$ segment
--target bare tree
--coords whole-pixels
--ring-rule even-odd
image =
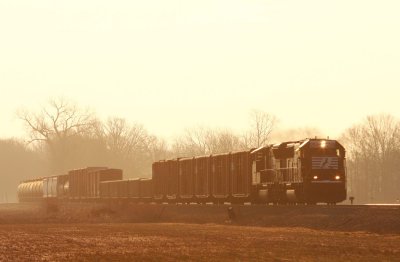
[[[172,157],[172,153],[169,149],[167,142],[163,139],[159,138],[155,136],[149,136],[148,141],[148,147],[150,152],[151,158],[153,162],[156,161],[169,158]]]
[[[110,118],[105,122],[101,122],[95,118],[94,114],[87,110],[82,109],[73,103],[62,99],[50,100],[38,113],[21,110],[18,115],[28,128],[30,148],[41,149],[46,153],[51,172],[58,173],[65,172],[71,169],[89,166],[109,166],[123,168],[128,177],[150,176],[151,163],[155,158],[167,152],[166,142],[149,135],[147,131],[141,124],[129,123],[123,118]]]
[[[172,146],[172,150],[176,156],[181,156],[179,157],[188,156],[205,155],[219,153],[234,151],[239,150],[243,148],[240,142],[240,137],[236,135],[229,130],[223,130],[213,129],[201,127],[196,127],[198,128],[187,129],[182,137],[177,138]]]
[[[88,110],[81,109],[75,104],[64,99],[53,99],[43,106],[41,110],[36,113],[25,110],[19,111],[18,116],[25,124],[30,137],[29,144],[33,143],[44,148],[48,153],[52,172],[63,172],[73,165],[71,159],[77,158],[76,152],[80,152],[75,147],[80,144],[70,142],[84,135],[91,133],[97,122],[93,114]]]
[[[268,144],[272,131],[273,131],[277,121],[276,117],[271,114],[262,111],[256,110],[252,110],[250,116],[251,124],[251,128],[248,132],[244,134],[242,140],[245,147],[250,148],[257,148]]]
[[[110,153],[110,157],[112,163],[117,166],[124,169],[128,177],[132,177],[149,176],[150,174],[151,163],[153,159],[151,144],[154,145],[155,141],[155,138],[150,136],[147,131],[142,125],[135,123],[130,124],[125,119],[119,118],[110,118],[104,125],[104,138],[108,149]]]
[[[147,132],[141,124],[135,124],[129,125],[125,119],[119,118],[110,118],[105,125],[105,133],[107,141],[107,145],[109,149],[113,152],[123,156],[128,157],[132,155],[135,151],[140,150],[144,150],[147,146],[148,135]]]
[[[244,149],[241,144],[240,137],[234,134],[232,131],[228,130],[220,130],[213,133],[212,134],[209,139],[210,139],[209,143],[210,153],[219,153],[230,152]]]
[[[197,128],[186,129],[183,135],[175,140],[172,149],[175,155],[180,157],[189,156],[202,155],[209,154],[210,150],[208,142],[210,134],[210,130],[203,127],[195,127]]]
[[[18,117],[24,122],[27,127],[30,137],[29,143],[40,141],[50,144],[55,140],[62,140],[72,136],[73,136],[82,134],[94,126],[95,120],[94,115],[88,110],[82,110],[75,104],[64,99],[54,99],[49,101],[47,105],[43,106],[41,111],[37,113],[32,113],[26,110],[22,110],[18,113]]]
[[[363,123],[354,126],[346,130],[341,140],[345,144],[348,154],[349,192],[365,202],[393,201],[399,197],[397,186],[399,184],[400,168],[400,122],[391,115],[382,114],[380,115],[368,116]]]

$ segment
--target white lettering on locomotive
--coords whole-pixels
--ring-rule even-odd
[[[338,169],[338,157],[312,157],[312,169]]]

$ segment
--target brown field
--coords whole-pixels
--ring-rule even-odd
[[[158,221],[150,223],[137,222],[130,223],[113,220],[108,214],[99,220],[91,220],[85,215],[86,222],[74,219],[70,221],[59,219],[52,214],[33,213],[33,209],[17,207],[10,205],[0,205],[0,261],[190,261],[400,261],[400,233],[387,230],[383,233],[369,231],[320,229],[301,226],[249,226],[227,221],[220,223],[180,223]],[[318,216],[307,214],[307,219],[318,219]],[[387,216],[384,221],[396,221]],[[98,214],[93,215],[98,219]]]
[[[381,235],[359,232],[346,233],[300,228],[267,228],[205,224],[183,224],[165,223],[145,224],[47,224],[25,225],[0,225],[0,261],[58,261],[62,260],[79,261],[137,261],[141,260],[166,261],[262,261],[268,260],[283,261],[388,261],[400,260],[400,235]]]

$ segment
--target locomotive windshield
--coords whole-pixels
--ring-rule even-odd
[[[315,156],[344,157],[344,150],[336,141],[328,140],[315,140],[308,142],[310,143],[309,148],[309,152],[310,156]]]
[[[329,156],[333,157],[335,156],[339,157],[342,155],[340,151],[340,149],[332,148],[311,148],[310,151],[311,156]]]

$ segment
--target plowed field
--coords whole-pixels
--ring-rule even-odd
[[[316,230],[301,228],[266,228],[218,225],[170,224],[143,224],[68,224],[4,225],[0,226],[0,261],[60,261],[64,260],[75,261],[138,261],[142,260],[159,261],[291,261],[392,261],[400,260],[400,235],[381,235],[359,232],[348,233]]]
[[[72,214],[77,207],[50,213],[36,206],[25,205],[0,205],[0,261],[400,261],[400,242],[398,210],[379,211],[367,209],[368,212],[355,211],[348,214],[340,208],[328,209],[321,208],[304,209],[270,208],[263,214],[257,209],[237,209],[238,221],[228,221],[224,208],[205,208],[167,207],[162,213],[147,206],[134,207],[128,214],[137,214],[127,217],[118,212],[94,212],[86,206]],[[263,221],[257,227],[253,221],[256,214]],[[248,216],[253,217],[252,221],[246,220]],[[382,221],[377,226],[373,221]],[[366,223],[369,216],[372,223]],[[147,219],[149,222],[138,221]]]

